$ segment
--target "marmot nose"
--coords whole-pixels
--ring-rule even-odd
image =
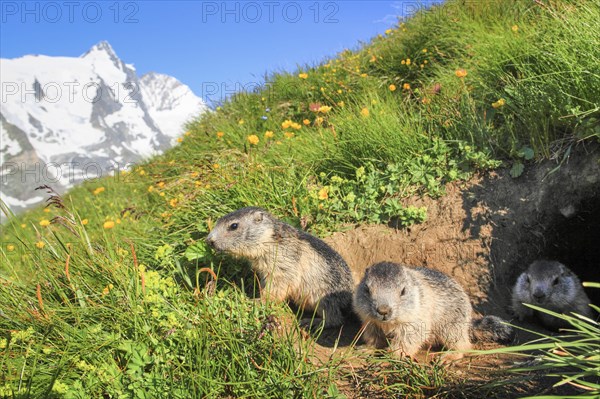
[[[388,316],[391,311],[391,307],[387,305],[381,305],[376,308],[377,313],[381,315],[382,316]]]
[[[544,292],[538,291],[537,291],[533,293],[533,296],[536,302],[542,302],[545,297],[546,296]]]
[[[214,248],[215,244],[214,238],[211,233],[206,238],[205,240],[208,245]]]

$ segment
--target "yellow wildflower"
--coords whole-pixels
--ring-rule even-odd
[[[242,125],[246,122],[242,119],[240,119],[238,122],[239,125]]]
[[[401,60],[401,64],[404,65],[406,64],[406,61],[405,60]]]
[[[182,141],[183,143],[183,138],[179,137],[178,139],[177,137],[177,142],[181,143]]]
[[[274,132],[269,130],[265,132],[264,137],[267,139],[269,139],[273,137],[274,136]]]
[[[49,208],[45,208],[44,207],[43,212],[48,213],[50,212],[50,209]]]
[[[257,145],[259,143],[259,139],[257,135],[249,135],[247,138],[248,142],[252,145]]]
[[[499,100],[493,103],[492,102],[492,107],[496,109],[501,107],[505,105],[505,100],[502,98],[499,99]]]
[[[318,193],[318,198],[321,200],[326,200],[328,197],[328,188],[326,187],[324,187],[320,189]]]
[[[306,79],[308,78],[308,74],[306,73],[301,73],[297,76],[302,79]]]
[[[370,62],[372,63],[376,61],[376,56],[374,55],[372,55],[369,61]]]
[[[97,195],[105,191],[105,188],[103,187],[100,187],[96,188],[93,192],[94,195]],[[140,174],[142,174],[141,171]]]
[[[45,245],[46,244],[42,241],[38,241],[38,243],[37,241],[35,245],[38,249],[42,249]]]
[[[304,119],[303,122],[304,125],[308,125],[310,124],[310,120],[308,119]]]
[[[219,169],[220,167],[221,166],[217,163],[214,163],[213,165],[213,169]]]
[[[294,137],[294,133],[292,132],[286,132],[288,131],[284,132],[284,134],[286,138],[290,139]]]
[[[325,113],[329,112],[332,108],[331,106],[320,106],[318,110],[318,112]]]
[[[157,183],[157,186],[161,188],[164,187],[165,184],[164,181],[159,181],[161,182]]]
[[[140,169],[138,173],[139,173],[140,176],[142,176],[146,174],[145,170],[141,169]]]
[[[6,248],[8,252],[11,252],[15,250],[15,246],[12,244],[8,244]]]
[[[406,59],[406,63],[407,67],[409,65],[411,65],[411,59],[409,58]]]
[[[224,136],[224,132],[220,131],[219,130],[216,134],[217,138],[222,138]]]
[[[171,207],[176,207],[178,202],[178,199],[174,198],[170,200],[169,203]]]
[[[290,125],[291,128],[296,130],[300,130],[302,126],[299,124],[295,122]]]
[[[86,225],[90,222],[89,221],[88,219],[84,219],[81,221],[82,225]]]
[[[366,73],[362,73],[360,76],[364,78],[368,76]]]
[[[121,224],[121,219],[119,218],[117,218],[116,221],[117,224]]]
[[[24,222],[22,225],[21,223],[21,228],[26,228],[27,226]]]
[[[115,224],[115,222],[110,220],[105,222],[104,221],[103,228],[106,229],[110,229],[114,228]]]
[[[431,103],[431,100],[429,98],[425,97],[421,100],[422,103],[426,105]]]
[[[385,34],[388,35],[394,31],[391,29],[387,29],[386,31],[385,29]]]
[[[107,295],[110,291],[111,290],[115,287],[114,286],[111,282],[111,284],[108,284],[103,290],[102,294],[103,296]]]
[[[388,87],[391,92],[392,90],[392,92],[396,90],[396,86],[394,84],[390,84]]]
[[[519,29],[518,25],[513,25],[511,28],[512,31],[516,33],[516,31],[517,33]]]
[[[403,89],[406,90],[410,90],[411,88],[410,84],[408,83],[404,83],[403,85]]]
[[[366,108],[362,108],[360,112],[363,117],[367,117],[369,116],[369,112],[368,108],[364,107]]]
[[[428,51],[425,47],[422,51],[423,53],[427,53]]]
[[[455,75],[460,78],[463,78],[467,76],[468,74],[468,72],[464,69],[458,69],[455,71]]]
[[[160,192],[159,195],[159,196],[164,197],[165,195],[165,193],[164,192]]]
[[[344,107],[345,105],[344,101],[340,101],[339,103],[338,101],[338,105],[341,107]]]
[[[46,227],[50,225],[50,221],[46,219],[42,219],[44,220],[41,220],[39,224],[41,225],[39,226]]]
[[[291,126],[293,122],[290,120],[285,120],[281,125],[282,129],[286,129],[290,127]]]
[[[154,188],[152,185],[150,185],[147,190],[149,192],[153,192]]]

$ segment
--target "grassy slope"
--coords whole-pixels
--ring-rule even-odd
[[[311,356],[311,342],[301,339],[295,327],[278,332],[269,316],[289,313],[283,306],[250,302],[239,288],[224,281],[252,282],[252,275],[241,262],[213,257],[201,240],[217,217],[242,205],[261,205],[286,220],[322,236],[351,223],[397,220],[403,225],[426,220],[426,210],[403,206],[402,199],[413,194],[443,196],[443,182],[467,177],[474,169],[496,167],[500,158],[517,173],[524,159],[548,157],[553,149],[598,134],[600,86],[598,39],[600,12],[586,2],[466,2],[453,1],[411,19],[354,51],[347,51],[318,66],[301,68],[294,73],[273,74],[261,92],[240,94],[191,125],[180,146],[125,173],[84,184],[63,196],[64,209],[53,207],[32,211],[2,226],[0,281],[0,397],[186,397],[299,395],[309,397],[335,396],[343,368],[338,358],[322,365]],[[444,386],[440,368],[398,364],[397,380],[407,382],[388,385],[379,380],[377,388],[398,394],[419,394],[421,387]],[[212,267],[221,276],[215,292],[204,288],[208,277],[201,267]]]

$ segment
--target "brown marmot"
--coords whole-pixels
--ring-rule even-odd
[[[570,327],[569,323],[554,316],[535,310],[524,305],[524,303],[534,305],[558,313],[568,314],[575,313],[589,317],[593,317],[590,301],[583,289],[581,282],[575,274],[563,264],[557,261],[543,260],[535,260],[518,278],[513,289],[512,298],[512,308],[519,320],[523,320],[527,318],[537,319],[542,325],[551,330],[557,330],[564,327]]]
[[[500,318],[488,315],[478,322],[478,326],[473,326],[471,316],[472,309],[468,296],[460,285],[453,279],[438,271],[422,267],[410,267],[388,262],[382,262],[369,267],[356,289],[353,302],[355,311],[366,324],[363,336],[366,343],[381,349],[389,346],[394,353],[412,357],[427,343],[432,344],[436,343],[443,344],[446,349],[465,351],[471,348],[470,336],[479,337],[486,336],[502,342],[512,340],[513,332],[512,328],[503,324]],[[473,328],[494,330],[492,334],[473,334]],[[462,357],[462,353],[445,354],[445,359],[458,359]]]
[[[277,219],[262,208],[247,207],[235,211],[220,218],[206,239],[207,243],[217,250],[248,259],[261,281],[262,295],[281,301],[290,300],[302,309],[317,311],[312,325],[317,327],[322,319],[326,328],[339,326],[343,323],[345,316],[351,313],[352,293],[353,283],[350,269],[341,256],[322,240]],[[306,325],[311,323],[311,319],[302,319],[301,324]]]

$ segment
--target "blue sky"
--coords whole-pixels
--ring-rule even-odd
[[[134,64],[140,75],[150,71],[172,75],[189,86],[198,95],[214,102],[237,88],[250,86],[263,80],[264,74],[284,70],[292,71],[299,65],[314,64],[347,48],[353,48],[394,25],[397,16],[409,13],[424,4],[417,1],[170,1],[37,1],[27,2],[1,0],[0,19],[0,58],[14,58],[29,54],[40,54],[56,56],[79,56],[100,40],[107,40],[123,62]]]

